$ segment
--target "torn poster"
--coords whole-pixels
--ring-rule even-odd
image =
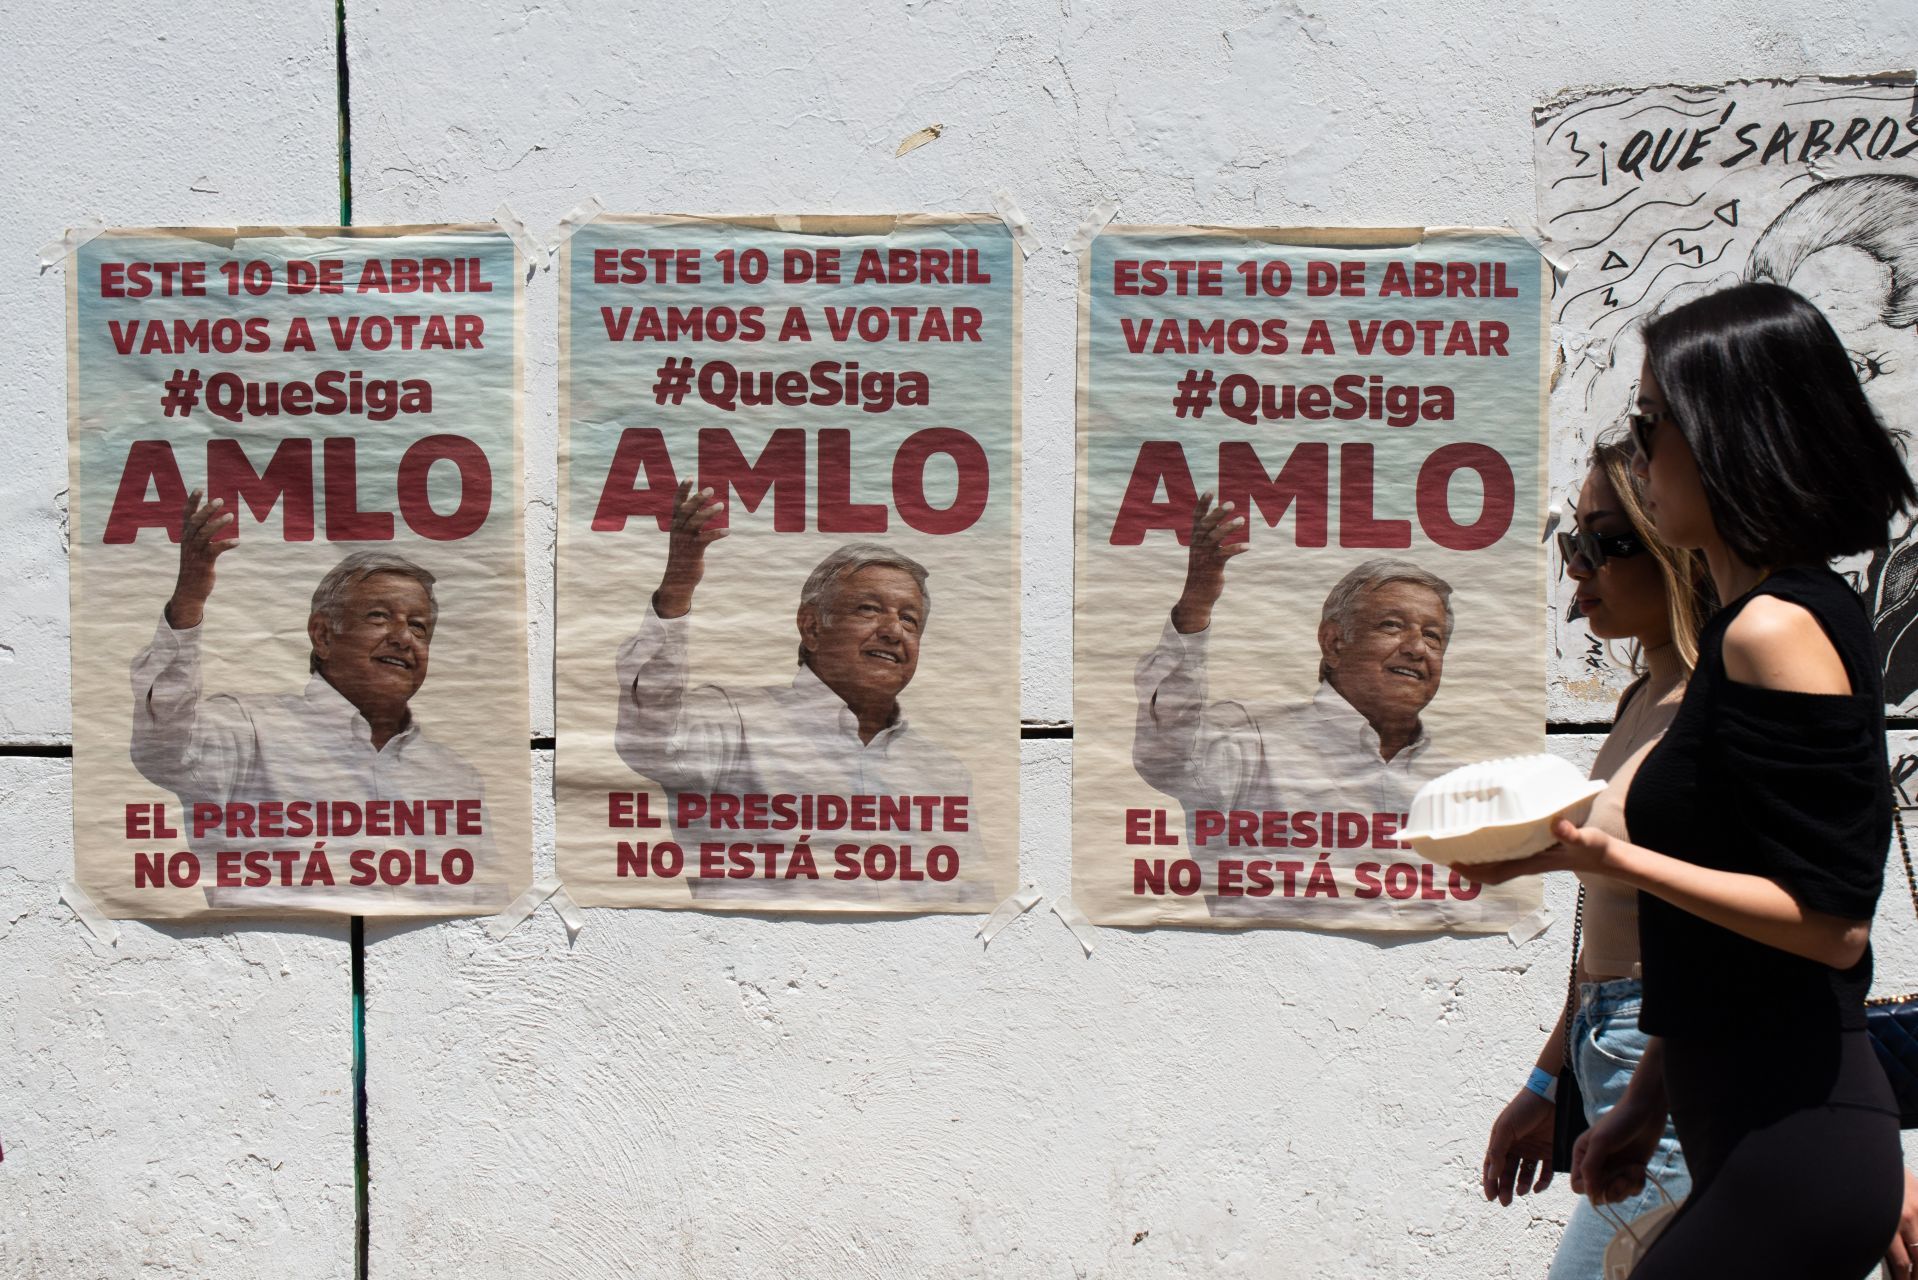
[[[1848,349],[1866,395],[1911,456],[1918,431],[1918,82],[1905,72],[1884,75],[1744,81],[1721,85],[1597,90],[1564,97],[1534,110],[1539,224],[1556,257],[1575,259],[1553,302],[1555,332],[1565,363],[1552,397],[1554,494],[1577,490],[1594,440],[1632,413],[1643,350],[1638,330],[1647,320],[1703,294],[1743,281],[1770,281],[1793,288],[1821,308]],[[1890,530],[1884,548],[1837,563],[1865,600],[1876,625],[1889,714],[1918,710],[1918,516],[1906,515]],[[1569,615],[1573,583],[1559,580],[1553,612],[1553,716],[1573,720],[1605,720],[1629,677]]]

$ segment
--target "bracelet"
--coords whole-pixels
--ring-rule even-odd
[[[1526,1089],[1549,1102],[1555,1102],[1557,1078],[1536,1065],[1532,1068],[1525,1085]]]

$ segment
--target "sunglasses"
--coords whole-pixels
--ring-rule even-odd
[[[1583,559],[1595,572],[1611,558],[1625,559],[1638,555],[1647,550],[1645,544],[1637,535],[1629,533],[1602,535],[1587,530],[1575,530],[1557,533],[1556,538],[1562,560],[1567,564],[1575,557]]]
[[[1652,456],[1652,443],[1657,426],[1670,418],[1669,414],[1654,414],[1633,413],[1628,418],[1635,449],[1639,458],[1648,463]]]

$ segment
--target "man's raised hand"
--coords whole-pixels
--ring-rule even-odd
[[[654,611],[662,618],[681,617],[690,611],[694,591],[703,576],[705,549],[709,544],[726,536],[728,529],[710,523],[724,508],[724,503],[714,499],[711,488],[697,489],[692,481],[682,481],[677,490],[671,527],[667,565],[653,600]]]
[[[1228,538],[1246,525],[1245,517],[1233,514],[1234,506],[1229,501],[1212,508],[1213,495],[1208,491],[1200,497],[1194,509],[1190,538],[1187,571],[1183,590],[1172,614],[1175,629],[1183,634],[1205,630],[1210,625],[1211,613],[1223,591],[1226,561],[1248,549],[1247,541],[1226,542]]]
[[[238,540],[233,534],[234,515],[223,510],[224,502],[217,498],[203,505],[203,491],[196,489],[189,495],[185,505],[178,571],[174,591],[164,611],[168,624],[178,631],[200,626],[205,604],[215,585],[215,562],[219,556],[236,545]]]

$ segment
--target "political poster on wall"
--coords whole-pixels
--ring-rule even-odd
[[[1588,91],[1563,97],[1534,110],[1539,227],[1555,260],[1570,268],[1551,305],[1565,366],[1552,396],[1552,415],[1562,446],[1554,455],[1552,489],[1561,496],[1577,488],[1592,441],[1634,412],[1644,322],[1701,295],[1746,280],[1790,286],[1821,308],[1845,344],[1871,404],[1912,454],[1918,426],[1918,86],[1906,72],[1885,76],[1827,77]],[[1918,526],[1909,515],[1888,530],[1885,548],[1838,563],[1860,593],[1874,618],[1890,714],[1918,712]],[[1571,614],[1572,583],[1563,583],[1553,603],[1554,716],[1577,720],[1605,720],[1628,677]]]
[[[379,227],[113,229],[81,245],[68,264],[70,503],[76,881],[109,917],[153,918],[331,913],[377,917],[491,914],[524,889],[532,874],[520,443],[521,301],[518,259],[510,239],[493,226]]]
[[[584,905],[790,912],[951,912],[988,910],[1016,886],[1018,825],[1018,382],[1020,253],[995,216],[778,217],[603,216],[582,226],[562,251],[562,459],[556,667],[558,861],[570,893]]]
[[[1545,369],[1543,266],[1532,246],[1512,233],[1479,229],[1305,230],[1114,226],[1093,240],[1081,261],[1073,849],[1073,897],[1095,923],[1278,926],[1349,930],[1503,931],[1539,904],[1536,880],[1492,889],[1418,857],[1401,838],[1418,786],[1461,763],[1544,749],[1542,493]]]

